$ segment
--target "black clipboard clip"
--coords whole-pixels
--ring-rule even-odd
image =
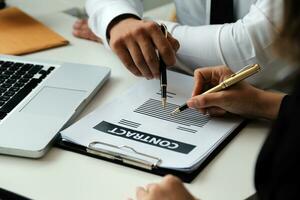
[[[125,145],[122,145],[118,146],[110,144],[97,141],[95,141],[90,143],[86,149],[87,152],[95,155],[107,158],[113,160],[117,160],[127,164],[142,168],[144,169],[151,170],[158,167],[161,162],[161,159],[153,156],[142,153],[137,151],[133,148],[129,146]],[[97,147],[97,145],[102,145],[110,147],[116,149],[120,150],[125,149],[129,150],[134,153],[140,156],[150,159],[154,160],[156,162],[150,162],[149,160],[145,159],[138,158],[128,155],[122,153],[118,153],[113,151]]]

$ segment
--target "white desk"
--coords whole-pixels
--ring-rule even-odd
[[[61,199],[118,200],[127,199],[127,197],[134,197],[136,186],[160,181],[161,177],[89,157],[55,148],[54,148],[40,160],[35,160],[5,156],[0,156],[0,187],[16,192],[35,199]],[[68,39],[72,45],[27,55],[31,57],[62,60],[72,62],[86,63],[111,67],[113,76],[80,116],[82,116],[115,97],[138,80],[128,72],[114,55],[99,44],[75,38],[71,35],[71,28],[75,19],[59,12],[69,7],[74,7],[75,2],[82,7],[83,1],[62,1],[54,0],[48,1],[34,0],[30,1],[18,0],[7,1],[12,5],[17,5],[33,15],[41,21]],[[217,156],[200,174],[191,184],[185,184],[193,194],[205,200],[240,200],[254,193],[253,181],[255,161],[261,145],[267,133],[268,123],[262,122],[253,122],[244,129]],[[166,18],[166,10],[170,10],[170,6],[166,6],[147,13]],[[44,14],[45,6],[48,8]],[[63,9],[57,5],[62,5]]]

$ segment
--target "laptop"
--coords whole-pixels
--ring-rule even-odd
[[[59,131],[68,126],[86,105],[109,77],[110,75],[110,69],[105,67],[71,63],[59,62],[45,61],[20,57],[0,55],[0,154],[12,155],[17,156],[33,158],[38,158],[43,156],[58,136]]]

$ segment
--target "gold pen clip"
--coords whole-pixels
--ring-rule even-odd
[[[168,36],[168,32],[167,27],[165,24],[161,23],[161,25],[160,25],[163,32],[165,34],[165,38],[169,37]]]
[[[256,64],[251,64],[249,65],[248,65],[244,67],[238,71],[232,74],[230,77],[233,77],[240,73],[241,73],[253,67],[256,67],[260,65]],[[259,67],[258,70],[260,69]]]

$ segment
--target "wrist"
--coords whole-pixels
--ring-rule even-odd
[[[287,94],[285,94],[277,92],[273,92],[261,90],[259,90],[258,93],[258,110],[260,110],[259,117],[264,118],[270,120],[274,120],[277,118],[280,108],[283,97]]]
[[[124,14],[120,15],[113,19],[110,23],[107,28],[106,35],[106,36],[108,40],[109,41],[111,37],[111,33],[114,27],[115,28],[121,21],[130,20],[140,20],[140,18],[132,14]]]

